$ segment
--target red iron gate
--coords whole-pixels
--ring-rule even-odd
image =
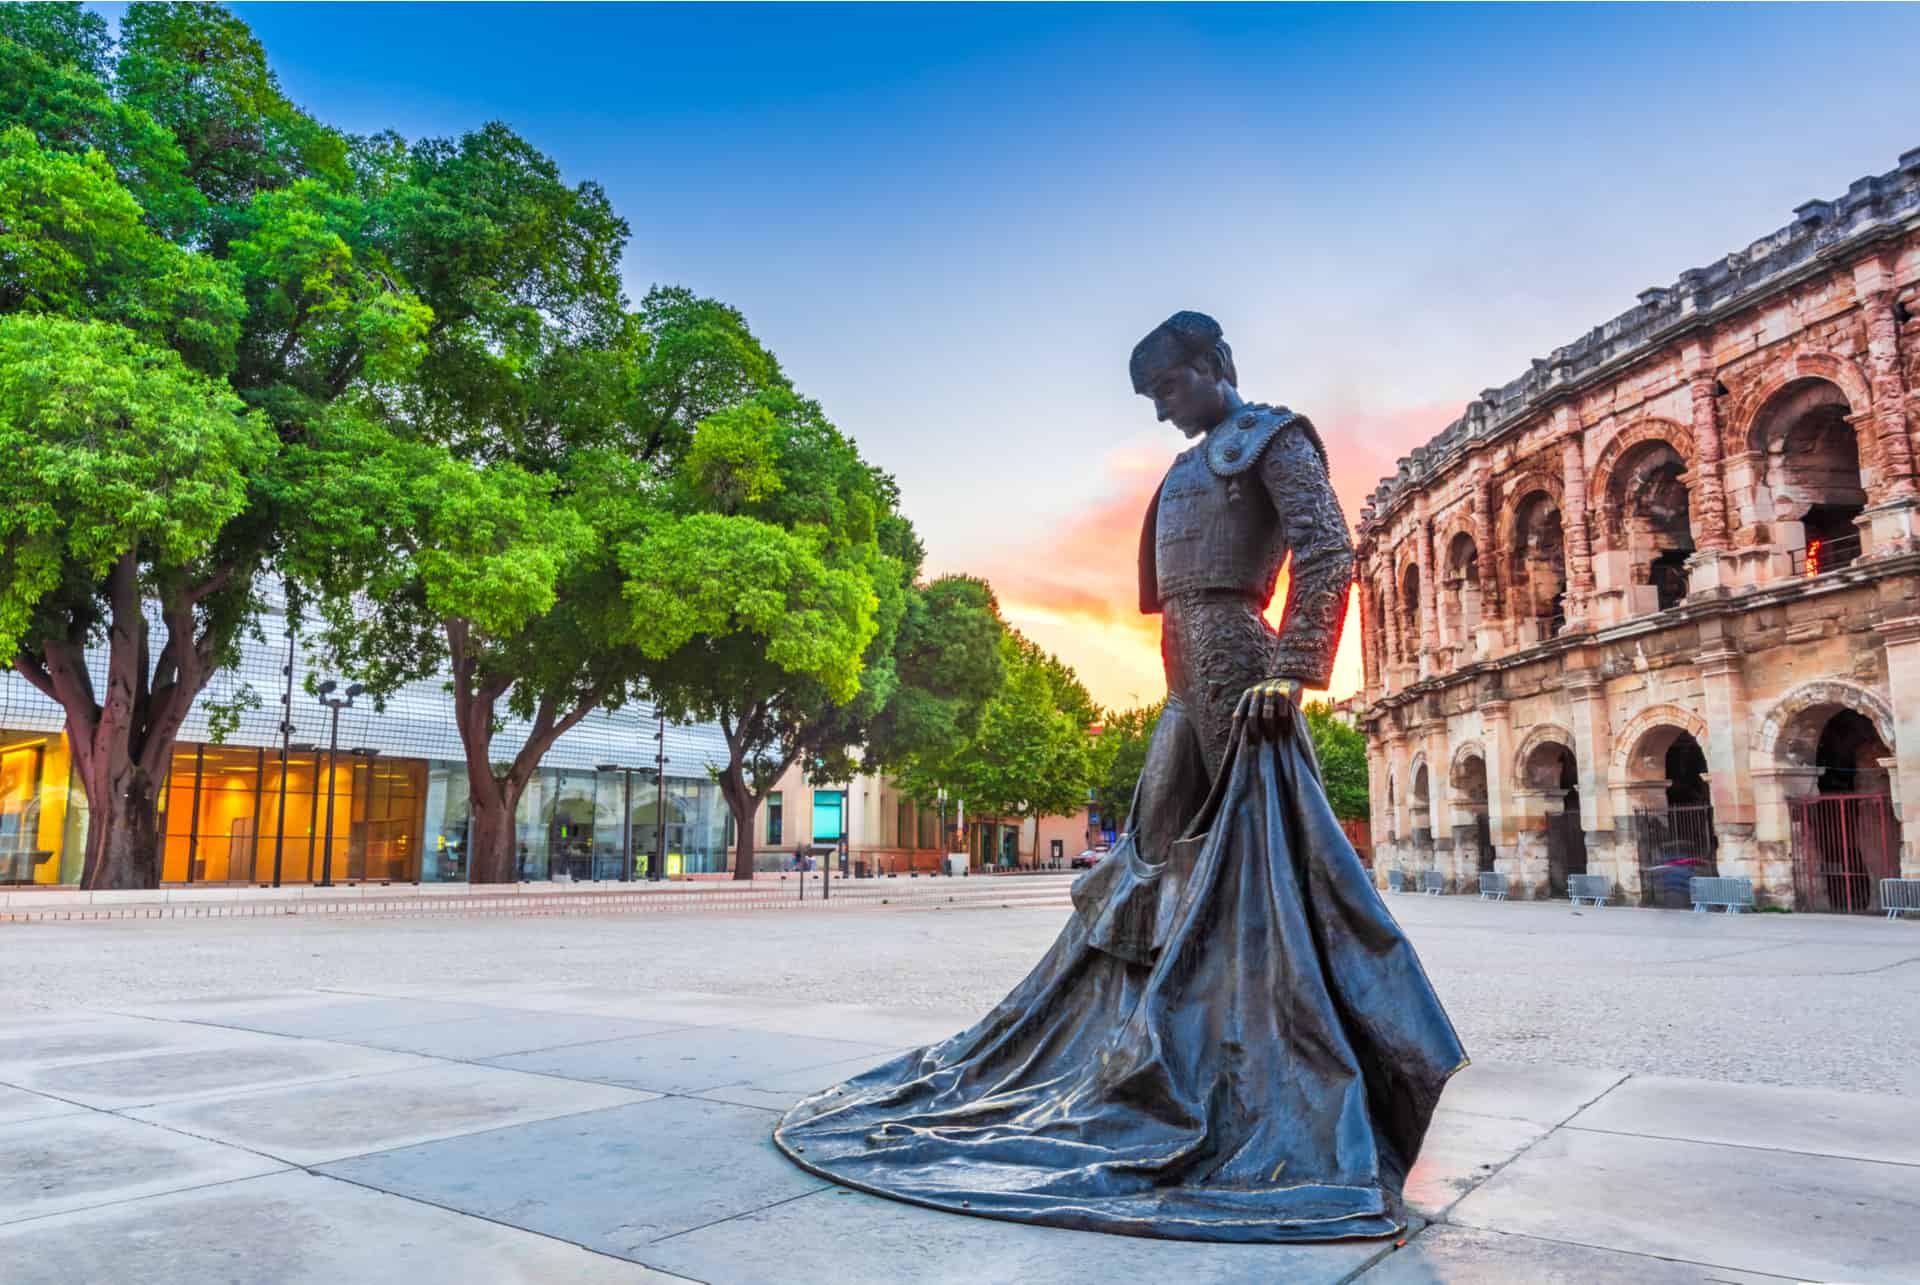
[[[1898,831],[1888,794],[1837,794],[1789,799],[1797,906],[1806,911],[1841,913],[1880,913],[1879,880],[1898,875]]]

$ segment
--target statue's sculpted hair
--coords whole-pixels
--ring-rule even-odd
[[[1215,359],[1220,375],[1237,388],[1238,382],[1230,348],[1224,339],[1222,327],[1210,316],[1194,311],[1181,311],[1168,318],[1135,346],[1130,361],[1130,373],[1135,391],[1144,395],[1153,376],[1169,366],[1192,361],[1210,353]]]

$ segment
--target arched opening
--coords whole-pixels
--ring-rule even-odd
[[[1566,575],[1561,513],[1558,504],[1543,490],[1527,496],[1515,510],[1512,562],[1513,608],[1519,621],[1523,643],[1539,642],[1557,636],[1565,626]]]
[[[1817,575],[1846,566],[1861,553],[1860,533],[1855,523],[1867,503],[1857,436],[1848,418],[1852,410],[1841,388],[1825,379],[1811,378],[1792,382],[1769,399],[1757,416],[1750,437],[1752,448],[1763,455],[1778,537],[1789,549],[1796,574]]]
[[[1691,905],[1690,879],[1717,875],[1717,839],[1704,750],[1694,734],[1673,724],[1661,724],[1642,733],[1627,759],[1626,788],[1633,805],[1631,821],[1640,872],[1641,905],[1685,909]]]
[[[1410,827],[1411,836],[1416,844],[1422,847],[1430,847],[1432,840],[1431,804],[1428,766],[1423,762],[1417,766],[1413,777],[1410,801],[1412,812]]]
[[[1398,839],[1398,822],[1395,795],[1395,783],[1391,775],[1388,780],[1386,794],[1388,838],[1390,842]]]
[[[1459,532],[1448,543],[1442,580],[1442,626],[1445,637],[1451,645],[1464,648],[1471,654],[1473,650],[1473,632],[1481,621],[1481,598],[1477,546],[1469,533]]]
[[[1415,663],[1419,655],[1420,625],[1420,576],[1418,566],[1410,563],[1404,570],[1401,583],[1401,599],[1399,616],[1401,632],[1401,657],[1404,662]]]
[[[1374,651],[1376,671],[1383,684],[1387,681],[1392,650],[1388,646],[1388,634],[1392,627],[1392,620],[1386,609],[1386,601],[1376,585],[1372,593],[1372,610],[1373,636],[1365,640]]]
[[[1879,881],[1897,876],[1901,831],[1892,804],[1888,766],[1893,754],[1871,718],[1845,705],[1821,704],[1799,711],[1783,731],[1778,752],[1788,765],[1798,769],[1812,791],[1788,800],[1796,894],[1801,909],[1842,913],[1879,913]]]
[[[1455,844],[1477,854],[1477,870],[1482,873],[1494,871],[1495,852],[1490,831],[1486,764],[1483,757],[1477,754],[1466,754],[1457,761],[1452,783],[1455,794],[1456,815],[1466,813],[1464,825],[1456,825]]]
[[[1622,457],[1607,483],[1605,522],[1614,547],[1629,554],[1633,584],[1651,587],[1654,610],[1664,610],[1678,604],[1687,594],[1686,562],[1696,548],[1690,524],[1690,498],[1684,479],[1688,465],[1673,444],[1656,440],[1639,444]]]
[[[1556,742],[1543,742],[1529,753],[1524,766],[1523,777],[1527,786],[1545,797],[1547,802],[1546,827],[1549,892],[1554,897],[1567,896],[1567,876],[1587,873],[1587,860],[1576,762],[1571,749]]]

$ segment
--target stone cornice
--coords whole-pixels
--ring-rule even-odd
[[[1797,208],[1794,222],[1711,265],[1682,272],[1674,285],[1642,291],[1638,305],[1546,357],[1534,359],[1528,372],[1502,387],[1483,390],[1459,419],[1399,463],[1397,475],[1383,480],[1363,506],[1356,528],[1364,538],[1379,530],[1415,494],[1477,450],[1514,435],[1552,404],[1616,375],[1679,338],[1822,273],[1871,246],[1920,228],[1920,147],[1901,155],[1898,167],[1884,175],[1859,179],[1836,201],[1811,201]]]
[[[1603,629],[1569,634],[1492,659],[1480,660],[1443,674],[1431,675],[1368,704],[1361,716],[1372,720],[1483,675],[1510,670],[1582,648],[1618,643],[1658,634],[1688,623],[1744,614],[1760,607],[1779,606],[1868,586],[1876,581],[1898,575],[1920,575],[1920,551],[1858,562],[1819,578],[1791,578],[1694,603],[1688,602]],[[1723,640],[1715,640],[1698,656],[1698,664],[1725,664],[1719,653],[1728,649]],[[1900,617],[1875,628],[1880,635],[1903,629],[1907,620],[1920,621],[1920,617]]]

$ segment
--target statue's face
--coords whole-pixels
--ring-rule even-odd
[[[1170,421],[1188,437],[1197,436],[1211,428],[1225,417],[1228,408],[1221,381],[1208,360],[1203,358],[1196,361],[1179,363],[1156,373],[1148,383],[1145,394],[1153,401],[1158,421]]]

